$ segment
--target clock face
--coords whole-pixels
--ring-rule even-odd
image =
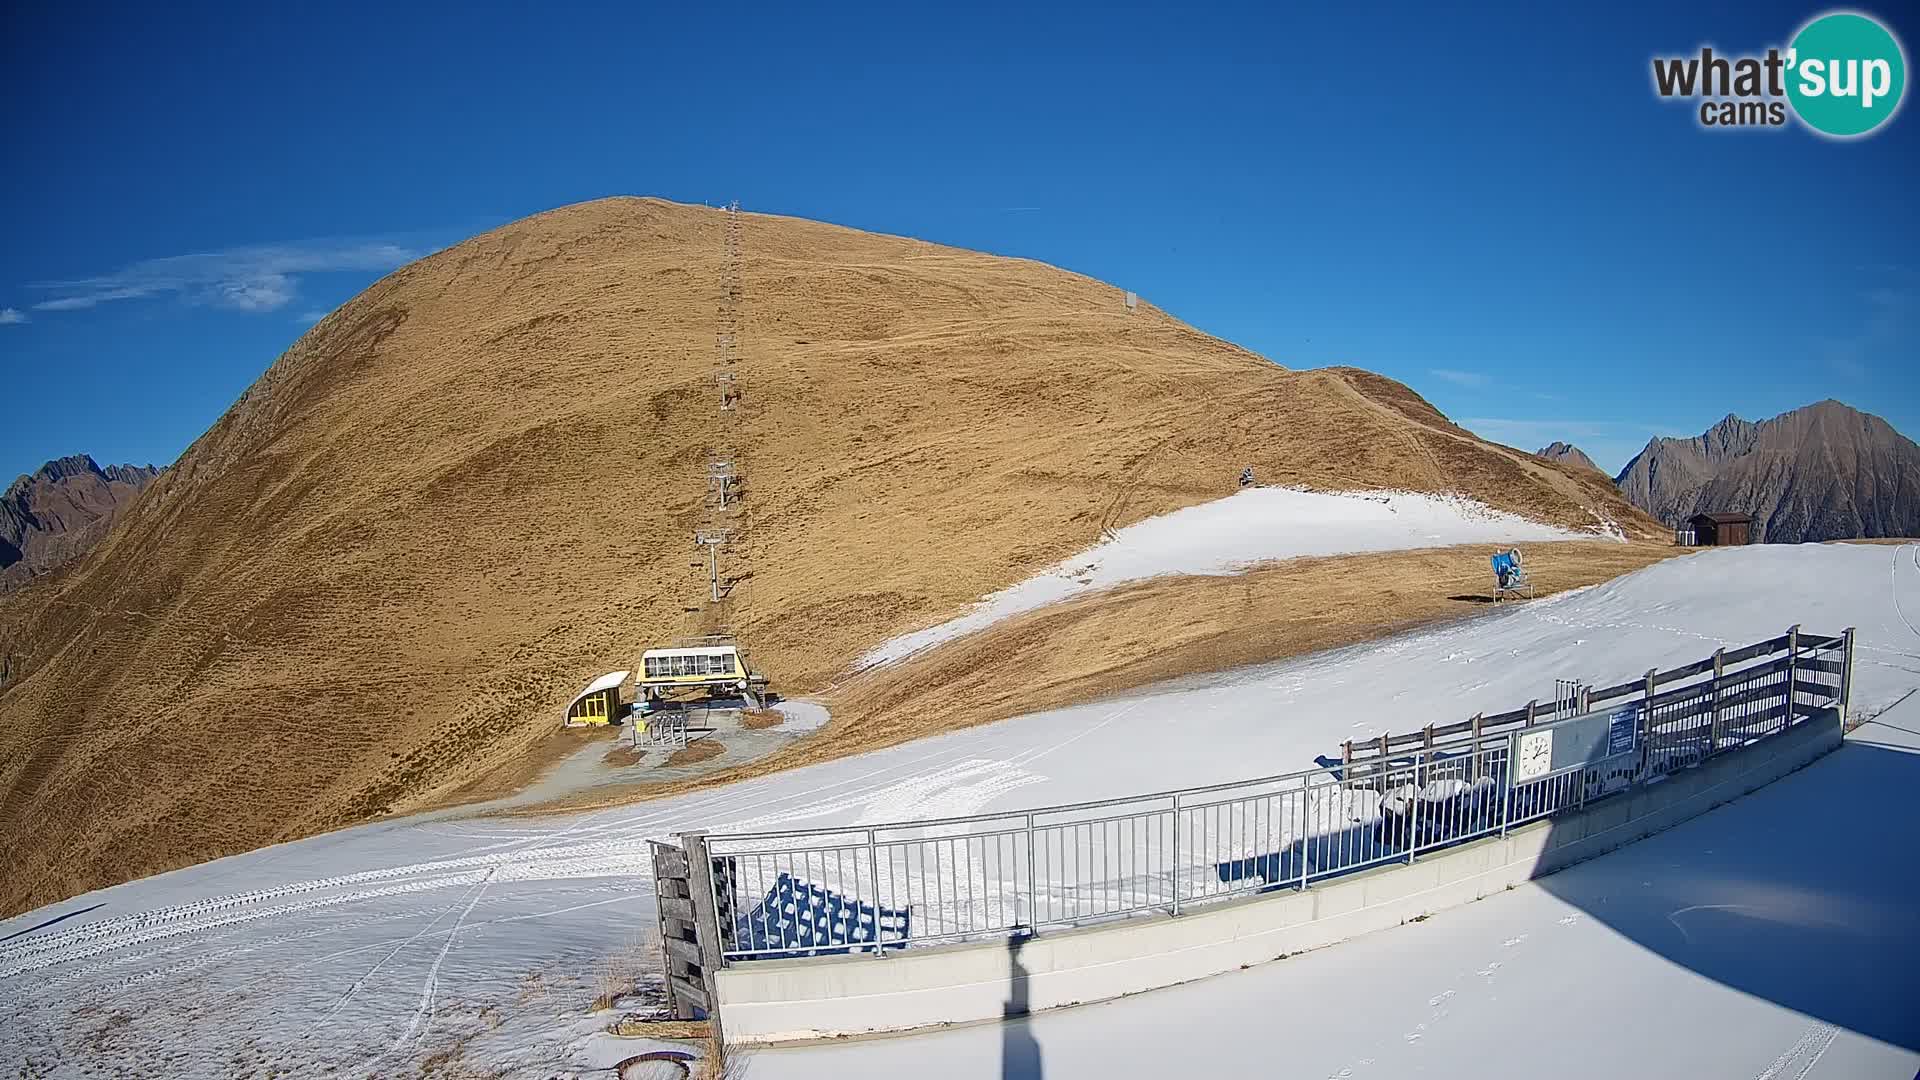
[[[1551,771],[1552,750],[1552,731],[1540,731],[1524,733],[1519,737],[1515,778],[1520,781],[1532,780],[1545,775]]]

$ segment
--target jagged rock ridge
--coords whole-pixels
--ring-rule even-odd
[[[0,592],[5,592],[36,576],[81,556],[100,541],[127,506],[162,470],[153,466],[117,465],[100,466],[86,453],[51,460],[34,473],[19,476],[0,497]]]
[[[1670,525],[1702,512],[1742,512],[1754,515],[1754,541],[1793,542],[1920,535],[1920,448],[1880,418],[1829,399],[1756,423],[1731,414],[1701,435],[1690,439],[1656,438],[1628,464],[1616,481],[1629,500]]]

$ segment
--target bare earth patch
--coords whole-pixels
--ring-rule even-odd
[[[639,764],[645,758],[645,751],[637,750],[630,741],[622,741],[608,749],[602,760],[605,765],[613,767],[625,767]]]
[[[742,711],[741,726],[749,730],[765,730],[778,726],[784,722],[786,716],[776,709],[760,709]]]
[[[710,739],[702,739],[677,750],[667,758],[664,764],[668,766],[680,766],[697,764],[720,756],[724,751],[724,746],[717,741]]]

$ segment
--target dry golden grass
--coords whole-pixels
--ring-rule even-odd
[[[738,1080],[748,1074],[751,1054],[745,1047],[723,1042],[722,1033],[710,1027],[702,1054],[694,1071],[695,1080]]]
[[[710,1038],[710,1024],[703,1020],[639,1020],[623,1019],[613,1024],[610,1030],[613,1034],[629,1037],[647,1037],[669,1040],[707,1042]]]
[[[657,932],[644,932],[631,935],[620,949],[606,957],[595,970],[596,995],[590,1007],[593,1012],[611,1009],[618,998],[636,991],[661,950]]]
[[[1646,535],[1664,534],[1604,482],[1471,437],[1401,385],[1351,368],[1290,372],[1145,306],[1129,315],[1119,289],[1050,267],[792,219],[746,215],[739,371],[744,399],[722,431],[712,378],[724,215],[704,208],[625,198],[564,208],[495,230],[395,272],[314,326],[130,508],[109,537],[81,562],[0,601],[0,638],[21,643],[28,665],[0,698],[0,915],[111,883],[485,790],[489,773],[524,779],[528,758],[555,759],[558,710],[594,674],[630,665],[644,646],[727,622],[786,694],[822,687],[875,641],[940,619],[1135,520],[1227,494],[1247,463],[1268,483],[1460,491],[1550,521],[1584,525],[1598,512]],[[691,567],[708,450],[731,441],[747,493],[727,569],[739,579],[723,611],[700,609],[705,569]],[[888,713],[856,700],[846,722]]]

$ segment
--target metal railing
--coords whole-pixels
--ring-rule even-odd
[[[699,843],[711,860],[714,919],[725,961],[883,950],[1081,925],[1148,912],[1168,912],[1276,888],[1296,888],[1482,837],[1589,803],[1779,732],[1847,699],[1853,631],[1834,637],[1803,635],[1796,628],[1777,638],[1611,687],[1562,686],[1557,709],[1526,708],[1344,747],[1342,764],[1264,778],[1007,813],[871,826],[704,836]]]

